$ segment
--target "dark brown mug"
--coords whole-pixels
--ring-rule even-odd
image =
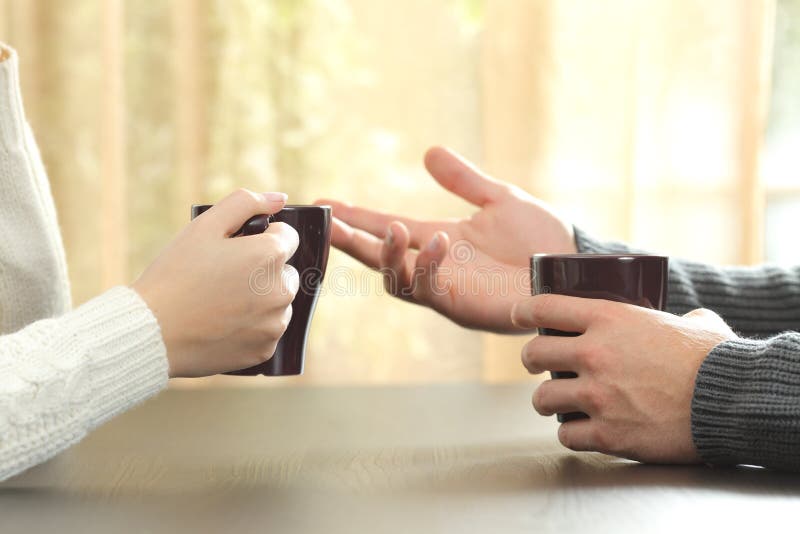
[[[299,233],[299,245],[297,250],[287,263],[295,268],[299,274],[300,286],[292,304],[293,310],[289,326],[277,345],[274,355],[267,361],[259,365],[225,374],[250,376],[257,375],[275,376],[298,375],[303,373],[306,346],[311,320],[318,298],[327,265],[330,246],[331,220],[331,208],[327,206],[311,206],[287,205],[280,212],[270,215],[258,215],[251,218],[232,237],[261,233],[265,231],[270,222],[283,222],[294,228]],[[194,219],[212,207],[211,205],[192,205],[190,218]],[[258,291],[258,279],[251,278],[250,282],[252,291]]]
[[[533,295],[549,293],[585,298],[611,300],[663,311],[666,307],[668,283],[668,258],[663,256],[634,254],[626,255],[584,254],[537,254],[531,257],[532,291]],[[539,327],[538,335],[575,336],[580,334]],[[562,422],[589,417],[581,412],[557,414],[558,421]],[[576,373],[567,370],[551,371],[553,379],[576,378]]]

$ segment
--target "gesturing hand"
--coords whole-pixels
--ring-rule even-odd
[[[585,412],[590,418],[562,423],[558,435],[562,444],[573,450],[602,452],[641,461],[661,463],[689,463],[699,461],[691,433],[691,404],[697,372],[708,353],[718,344],[737,337],[718,315],[706,309],[695,310],[682,317],[621,303],[556,295],[542,295],[529,298],[515,307],[512,313],[514,322],[524,328],[542,327],[581,333],[576,337],[536,336],[523,348],[522,361],[531,374],[549,370],[570,370],[577,373],[577,378],[549,380],[542,383],[533,396],[534,407],[542,415],[570,412]]]
[[[383,272],[387,290],[400,298],[430,307],[463,326],[503,332],[518,331],[510,321],[510,312],[513,305],[530,294],[528,269],[530,255],[541,252],[558,253],[575,252],[574,236],[570,225],[558,217],[544,204],[516,187],[489,177],[451,151],[437,147],[428,151],[425,157],[425,166],[434,179],[446,189],[477,206],[479,210],[470,217],[456,220],[417,220],[354,206],[326,199],[316,203],[332,205],[335,216],[332,235],[334,245],[372,268]]]

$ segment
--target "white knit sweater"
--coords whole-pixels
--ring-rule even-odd
[[[166,385],[168,368],[165,349],[157,321],[142,299],[129,287],[115,287],[71,312],[66,263],[52,196],[36,144],[24,116],[18,80],[18,60],[14,51],[0,43],[0,480],[5,479],[53,456],[81,439],[93,428],[163,389]]]

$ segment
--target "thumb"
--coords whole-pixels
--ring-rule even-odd
[[[433,178],[446,189],[473,204],[479,207],[499,199],[509,190],[508,185],[483,173],[472,164],[451,150],[441,147],[433,147],[426,152],[424,160],[426,168]]]
[[[198,218],[203,218],[211,225],[216,233],[228,237],[236,233],[243,224],[254,215],[275,213],[283,208],[287,199],[287,194],[278,192],[258,193],[244,189],[239,189],[223,199]]]

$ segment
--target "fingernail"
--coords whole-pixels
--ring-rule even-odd
[[[286,202],[288,198],[287,194],[280,192],[267,192],[262,194],[267,201],[274,202]]]
[[[388,226],[385,240],[387,245],[391,247],[393,245],[394,241],[394,236],[391,227],[389,227]]]
[[[431,241],[428,245],[428,250],[431,251],[436,251],[438,247],[440,239],[438,234],[439,233],[435,234]]]

